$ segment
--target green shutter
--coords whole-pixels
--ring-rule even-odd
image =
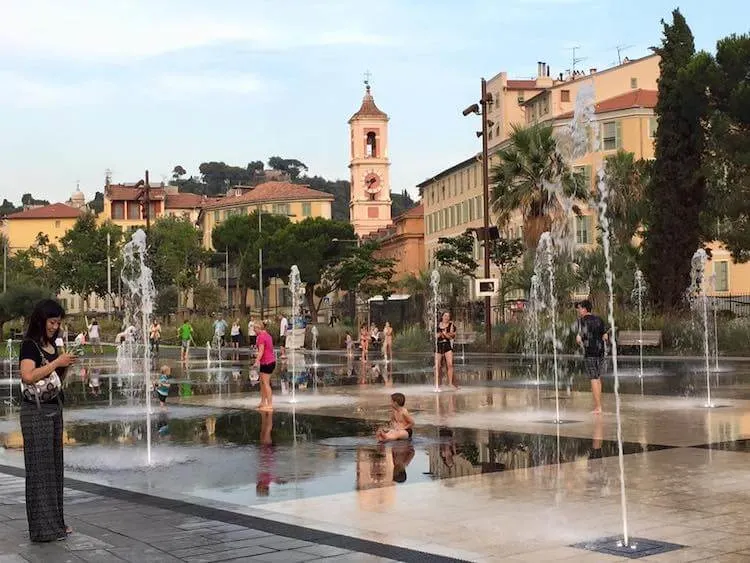
[[[620,122],[619,120],[615,122],[616,134],[615,142],[615,146],[618,150],[622,148],[622,143],[621,124],[621,120]]]

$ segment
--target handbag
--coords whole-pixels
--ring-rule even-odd
[[[24,399],[35,402],[39,406],[41,402],[48,402],[58,397],[62,388],[61,381],[56,371],[52,371],[48,376],[34,383],[30,384],[23,383],[22,392]],[[49,364],[39,345],[35,342],[37,348],[41,357],[42,365]]]

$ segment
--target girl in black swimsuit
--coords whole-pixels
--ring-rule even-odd
[[[453,340],[456,335],[456,329],[454,323],[451,322],[450,312],[444,312],[442,316],[441,320],[438,324],[436,336],[437,340],[435,358],[435,382],[436,388],[439,388],[440,378],[440,373],[443,360],[445,360],[448,385],[457,389],[453,379],[454,374],[453,365]]]

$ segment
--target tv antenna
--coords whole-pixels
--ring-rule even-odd
[[[576,65],[581,62],[587,59],[587,57],[576,57],[576,52],[581,48],[579,45],[575,45],[568,48],[568,50],[572,51],[572,65],[570,73],[574,75],[576,69]]]
[[[633,47],[633,45],[617,45],[616,48],[618,56],[618,64],[622,64],[622,53],[627,50]]]

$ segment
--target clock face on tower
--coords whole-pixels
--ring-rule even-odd
[[[365,190],[368,194],[375,194],[379,192],[382,188],[381,181],[380,177],[375,173],[371,172],[366,175],[364,180],[364,184]]]

